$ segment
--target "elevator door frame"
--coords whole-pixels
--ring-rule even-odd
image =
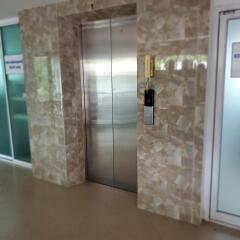
[[[87,134],[86,127],[87,121],[86,117],[87,115],[86,110],[87,112],[86,105],[86,95],[85,82],[86,80],[84,74],[84,67],[83,52],[81,55],[81,62],[82,80],[83,78],[82,85],[82,90],[83,94],[82,99],[83,104],[82,104],[85,116],[84,116],[85,136],[85,148],[86,166],[85,170],[86,174],[86,178],[90,180],[91,181],[105,185],[112,187],[118,188],[132,192],[137,192],[137,176],[136,179],[136,189],[134,190],[128,189],[124,187],[115,184],[114,175],[114,166],[113,169],[113,184],[111,185],[99,182],[92,179],[89,179],[88,172],[88,166],[87,145]],[[102,20],[97,20],[97,22],[103,22],[107,20],[110,20],[111,42],[112,40],[112,23],[115,19],[120,18],[133,18],[136,25],[136,15],[131,15],[127,16],[121,16],[114,18],[106,18]],[[113,96],[114,91],[113,88],[113,73],[112,69],[113,63],[113,58],[112,41],[111,43],[111,75],[112,93]],[[88,22],[82,24],[80,30],[82,34],[82,28],[86,23],[86,25],[90,25],[96,21],[92,20]],[[81,44],[81,48],[83,48],[83,38],[81,33],[81,40],[80,38]],[[137,93],[137,69],[136,71],[136,95]],[[137,143],[137,120],[136,122],[136,145]],[[113,136],[113,157],[114,155],[114,133]],[[137,63],[137,49],[136,51],[136,65]],[[137,161],[137,150],[136,152],[136,163]],[[136,97],[136,107],[137,105],[137,95]],[[137,175],[137,165],[136,167],[136,177]],[[114,114],[112,111],[112,119]],[[136,42],[136,49],[137,47],[137,40]],[[136,119],[137,117],[137,111],[136,113]],[[114,157],[113,159],[113,165],[114,163]],[[113,98],[112,96],[112,101],[113,101]],[[114,122],[112,122],[113,126]],[[112,109],[113,109],[113,106],[112,105]]]

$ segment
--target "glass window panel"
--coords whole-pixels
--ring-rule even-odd
[[[240,180],[240,78],[236,77],[232,77],[231,69],[232,65],[232,52],[234,43],[240,43],[240,36],[239,32],[240,26],[240,19],[234,19],[228,21],[228,28],[226,56],[225,82],[224,87],[224,100],[223,105],[222,128],[221,150],[220,165],[219,186],[219,190],[218,211],[224,212],[240,216],[240,190],[239,186]]]
[[[0,48],[0,154],[8,156],[12,156],[11,155],[10,138],[8,121],[7,108],[6,102],[5,83],[4,69],[3,62],[3,56],[1,51],[1,47]],[[1,41],[0,40],[0,44],[1,46]]]
[[[2,35],[3,49],[4,55],[15,55],[22,54],[21,40],[20,37],[20,30],[18,25],[11,25],[2,28]]]
[[[6,76],[7,82],[8,96],[10,115],[11,119],[13,144],[14,151],[14,155],[16,159],[25,161],[30,163],[30,149],[29,144],[28,123],[25,98],[24,78],[24,74],[9,74]],[[19,25],[10,25],[12,26],[3,27],[2,32],[3,48],[4,56],[11,55],[15,55],[22,54],[21,41],[20,36]]]

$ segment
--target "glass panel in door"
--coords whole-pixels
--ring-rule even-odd
[[[3,60],[3,56],[1,46],[1,35],[0,38],[0,154],[3,155],[11,157],[10,136],[10,131],[7,110],[7,106],[6,91],[6,86]]]
[[[28,122],[25,97],[24,74],[7,74],[6,77],[7,81],[8,97],[10,115],[12,130],[12,136],[14,155],[15,159],[20,160],[27,162],[30,162],[30,148],[29,143]],[[2,28],[2,34],[3,50],[4,56],[20,55],[22,52],[20,34],[19,25],[10,25]]]
[[[221,138],[219,178],[218,206],[218,211],[240,216],[240,59],[240,19],[229,19],[227,25],[226,56],[225,67],[225,71],[223,91],[222,127]]]

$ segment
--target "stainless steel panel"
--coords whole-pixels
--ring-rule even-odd
[[[147,125],[153,125],[154,123],[154,107],[152,106],[144,106],[144,124]]]
[[[83,60],[84,81],[85,95],[86,123],[87,157],[87,173],[88,179],[113,186],[113,141],[112,118],[112,92],[111,69],[111,45],[110,20],[100,21],[87,24],[82,27],[82,38]]]
[[[136,33],[136,20],[134,15],[130,17],[125,17],[113,19],[111,20],[112,32],[112,71],[113,93],[113,117],[114,139],[114,185],[132,191],[136,191],[137,187],[137,56]]]
[[[82,28],[82,42],[83,56],[86,120],[87,154],[87,171],[88,179],[109,185],[115,186],[136,192],[137,186],[137,151],[136,146],[137,136],[136,132],[137,114],[137,60],[136,37],[136,21],[135,17],[124,17],[103,21],[93,22],[85,24]]]

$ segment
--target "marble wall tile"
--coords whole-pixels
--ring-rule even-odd
[[[79,24],[84,21],[131,14],[137,9],[138,78],[138,168],[138,206],[143,209],[180,220],[198,224],[201,220],[200,206],[203,141],[203,127],[207,63],[209,16],[210,0],[68,0],[63,2],[20,12],[20,24],[22,33],[24,52],[26,87],[31,147],[34,175],[39,178],[67,186],[82,183],[85,179],[85,171],[84,112],[82,108],[81,69],[80,65],[81,53]],[[156,91],[155,102],[155,126],[143,126],[143,109],[144,91],[146,83],[144,77],[144,54],[151,54],[155,56],[156,72],[150,84]]]
[[[155,127],[144,127],[140,122],[138,148],[138,167],[142,170],[138,172],[139,188],[138,204],[140,208],[163,214],[170,217],[198,224],[201,220],[200,213],[200,202],[202,151],[203,125],[207,60],[208,22],[209,1],[153,1],[142,2],[142,11],[139,15],[139,26],[138,33],[139,55],[152,54],[156,56],[156,75],[151,83],[156,92],[155,110],[156,114]],[[138,86],[139,104],[141,106],[143,102],[144,79],[140,77]],[[154,179],[162,178],[160,176],[167,176],[164,180],[166,187],[160,189],[148,186],[155,185]],[[161,169],[153,175],[153,160],[158,159],[156,155],[160,156]],[[156,143],[157,138],[158,149],[164,149],[164,157],[156,151],[151,151]],[[139,122],[143,121],[143,109],[139,106]],[[142,76],[143,72],[139,68],[139,75]]]
[[[71,19],[60,17],[58,21],[59,27],[59,36],[61,36],[59,40],[59,49],[61,68],[61,76],[63,101],[63,109],[65,136],[66,158],[66,163],[67,185],[71,186],[72,185],[81,183],[85,181],[85,143],[83,123],[83,116],[79,113],[83,112],[82,108],[81,81],[79,65],[80,66],[79,58],[80,46],[79,36],[77,29],[75,29],[73,20]]]

